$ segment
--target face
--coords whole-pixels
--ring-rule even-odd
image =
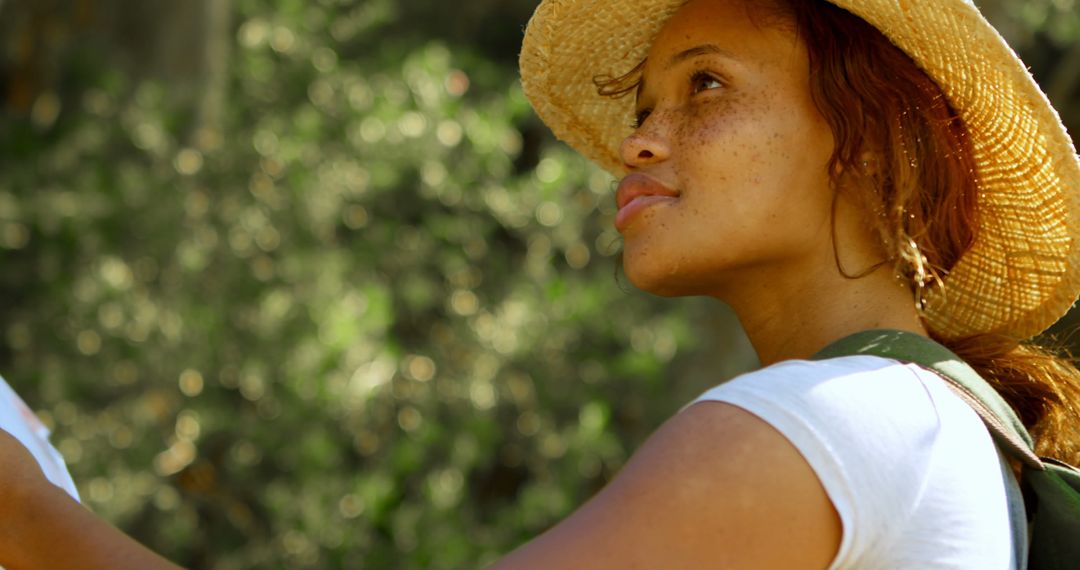
[[[622,143],[621,152],[628,174],[619,185],[616,225],[624,238],[623,263],[628,277],[639,288],[664,296],[705,294],[726,298],[730,288],[797,275],[808,265],[831,261],[830,216],[832,197],[826,166],[834,146],[831,131],[811,101],[806,50],[789,26],[752,17],[742,0],[690,0],[668,21],[649,51],[637,100],[638,129]]]

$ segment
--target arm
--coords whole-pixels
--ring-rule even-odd
[[[95,516],[75,501],[62,490],[47,481],[31,455],[15,438],[0,429],[0,492],[0,566],[12,570],[31,570],[60,568],[132,570],[174,570],[178,568]]]
[[[790,442],[763,420],[737,407],[719,402],[698,403],[669,420],[644,444],[613,482],[568,518],[494,565],[490,570],[673,568],[731,568],[790,569],[827,567],[839,549],[841,530],[839,517],[812,469]]]

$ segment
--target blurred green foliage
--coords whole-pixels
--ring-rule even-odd
[[[520,92],[513,63],[522,21],[482,34],[503,16],[526,17],[534,2],[528,1],[234,0],[217,79],[196,87],[140,74],[74,42],[48,84],[20,111],[7,110],[0,130],[0,370],[55,430],[54,436],[90,508],[180,564],[194,568],[472,568],[491,560],[560,519],[604,484],[648,433],[700,390],[751,365],[754,358],[727,315],[698,300],[659,301],[632,290],[617,274],[618,237],[612,229],[612,179],[546,136]],[[1009,11],[1027,26],[1050,11]],[[1073,0],[1033,3],[1044,8]]]
[[[511,69],[440,41],[394,40],[377,32],[395,18],[395,2],[244,0],[235,5],[223,121],[200,125],[192,103],[177,104],[167,82],[137,81],[88,57],[77,61],[76,87],[41,96],[27,117],[8,117],[0,133],[0,245],[4,375],[48,421],[89,507],[171,559],[194,568],[463,568],[479,566],[546,528],[601,487],[644,437],[694,393],[664,378],[677,352],[695,344],[686,303],[657,303],[618,281],[611,179],[560,145],[525,140],[541,132]]]

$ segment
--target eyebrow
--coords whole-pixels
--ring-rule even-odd
[[[713,54],[720,55],[728,59],[739,60],[736,56],[730,52],[721,48],[714,44],[703,44],[682,51],[672,56],[668,61],[666,67],[669,69],[677,64],[689,59],[702,55]]]
[[[670,57],[664,69],[670,69],[676,65],[689,59],[703,55],[719,55],[725,58],[736,61],[740,60],[731,51],[725,50],[714,44],[704,44],[692,47],[679,52]],[[645,81],[643,76],[637,85],[636,99],[640,99],[641,94],[644,90],[645,86]]]

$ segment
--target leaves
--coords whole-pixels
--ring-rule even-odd
[[[25,118],[3,131],[0,146],[25,150],[4,155],[0,207],[4,291],[3,320],[9,353],[4,373],[49,422],[90,507],[182,565],[216,568],[311,567],[436,568],[476,567],[553,523],[603,485],[647,432],[682,403],[659,390],[666,365],[691,338],[678,304],[659,305],[613,278],[618,237],[611,232],[611,180],[563,147],[546,143],[533,151],[531,114],[511,70],[435,40],[375,42],[380,24],[395,16],[392,2],[244,2],[235,4],[237,22],[223,124],[192,124],[193,102],[172,97],[167,83],[118,75],[105,65],[79,61],[81,83],[67,95],[52,130],[41,131]]]
[[[90,507],[167,556],[191,568],[477,568],[559,520],[608,481],[646,435],[699,391],[753,364],[729,314],[706,311],[698,301],[660,301],[634,291],[619,276],[611,178],[551,139],[533,116],[512,67],[521,23],[493,32],[491,21],[528,15],[533,2],[399,3],[386,0],[234,0],[221,53],[210,57],[185,42],[167,43],[169,20],[147,19],[140,50],[110,48],[76,13],[7,2],[2,9],[20,29],[9,37],[30,37],[47,15],[56,39],[12,69],[48,69],[50,73],[9,82],[38,89],[9,96],[8,115],[0,126],[0,364],[6,377],[50,425]],[[999,8],[1010,21],[1055,23],[1053,38],[1075,37],[1073,13],[1060,0]],[[197,87],[155,69],[152,61],[183,61],[218,60],[220,77]],[[115,30],[138,28],[111,0],[82,2],[108,30],[107,13],[121,19]]]

